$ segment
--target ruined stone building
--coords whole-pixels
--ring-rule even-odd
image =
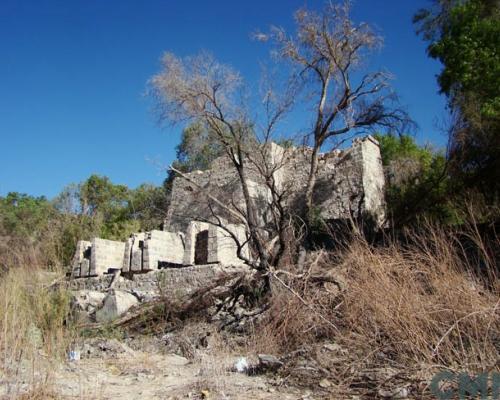
[[[246,234],[244,225],[231,217],[226,208],[242,209],[244,205],[241,188],[237,174],[229,159],[223,156],[214,161],[209,170],[192,172],[174,180],[167,217],[162,230],[132,234],[126,243],[96,238],[89,242],[79,241],[73,263],[72,277],[100,276],[111,270],[120,270],[125,273],[137,273],[157,270],[162,268],[212,264],[225,265],[240,265],[244,262],[237,256],[237,245],[233,235],[241,243],[245,242]],[[327,153],[321,155],[317,181],[314,190],[314,202],[320,217],[327,221],[369,217],[380,226],[385,218],[384,187],[384,176],[378,143],[372,136],[354,141],[352,147]],[[272,144],[262,152],[262,163],[270,167],[278,191],[282,192],[287,206],[299,209],[303,204],[303,199],[309,168],[311,148],[285,148]],[[248,185],[252,196],[256,202],[260,202],[261,218],[265,224],[270,194],[261,172],[256,168],[248,167]],[[210,222],[215,218],[224,221],[224,230]],[[228,207],[221,207],[209,200],[210,195]],[[249,257],[249,249],[245,245],[242,250],[244,256]]]

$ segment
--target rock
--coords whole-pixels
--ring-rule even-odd
[[[397,400],[405,399],[408,397],[409,393],[408,389],[405,387],[401,387],[403,388],[397,388],[393,390],[386,390],[380,389],[378,392],[379,396],[386,398]]]
[[[335,343],[328,343],[323,345],[323,348],[329,351],[336,352],[342,352],[343,348],[339,345]]]
[[[102,292],[91,290],[80,290],[73,293],[72,302],[71,304],[83,310],[87,310],[90,308],[99,308],[102,304],[107,294]]]
[[[102,358],[116,358],[119,354],[128,353],[133,355],[133,351],[125,344],[115,339],[92,338],[86,341],[80,348],[80,353],[82,358],[91,358],[95,357]]]
[[[110,322],[119,317],[123,315],[132,307],[139,303],[138,299],[133,295],[127,292],[116,290],[109,293],[104,300],[104,303],[101,309],[96,312],[96,321],[100,323]]]
[[[328,379],[325,378],[323,379],[319,382],[319,386],[322,388],[329,388],[333,385],[332,384]]]
[[[405,399],[408,397],[409,393],[408,389],[406,388],[401,388],[397,391],[398,392],[394,394],[393,399]]]
[[[153,301],[154,299],[158,297],[158,294],[153,290],[142,290],[132,289],[131,292],[134,296],[140,300],[140,302],[145,303]]]
[[[278,358],[272,355],[260,354],[258,356],[259,362],[258,369],[262,371],[273,371],[278,369],[284,364]]]
[[[93,290],[80,290],[72,293],[71,304],[72,314],[76,321],[83,322],[90,322],[93,320],[93,316],[96,310],[102,307],[104,300],[106,296],[106,293],[101,292]]]
[[[95,350],[94,346],[93,346],[88,343],[84,343],[82,347],[81,353],[83,357],[91,357],[95,354]]]

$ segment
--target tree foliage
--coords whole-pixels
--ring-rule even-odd
[[[498,203],[500,194],[500,7],[497,0],[435,0],[431,8],[420,10],[414,19],[419,31],[429,43],[428,52],[431,57],[440,61],[443,65],[438,81],[441,90],[448,98],[450,108],[454,116],[454,123],[450,130],[450,172],[463,182],[463,188],[474,188],[480,191],[491,204]]]
[[[197,121],[183,129],[180,143],[176,148],[176,158],[175,162],[177,169],[180,169],[184,172],[191,172],[195,170],[208,170],[212,161],[223,154],[224,149],[214,136],[214,133],[209,131],[201,122]]]
[[[218,157],[224,155],[224,149],[218,141],[216,136],[200,121],[195,121],[183,129],[181,137],[181,141],[176,148],[176,160],[171,164],[175,169],[184,172],[191,172],[197,170],[205,170],[209,169],[212,162]],[[164,184],[169,192],[173,181],[177,174],[170,168]]]
[[[454,198],[450,194],[450,180],[447,170],[447,162],[444,152],[435,150],[428,146],[419,146],[411,135],[383,135],[377,134],[376,137],[380,144],[382,160],[386,172],[387,184],[386,198],[391,225],[397,228],[417,222],[423,218],[429,218],[433,220],[449,223],[456,222],[457,215],[454,205]]]
[[[125,206],[129,194],[129,190],[126,186],[113,184],[108,177],[101,176],[93,174],[84,182],[80,185],[79,198],[81,206],[82,214],[91,215],[95,215],[98,213],[106,214],[107,217]]]
[[[50,202],[44,197],[35,197],[15,192],[11,192],[5,197],[0,197],[0,207],[1,235],[38,238],[45,228],[47,221],[56,213]]]
[[[69,185],[54,199],[50,201],[44,197],[38,197],[17,193],[10,193],[4,197],[0,197],[0,236],[3,240],[0,246],[0,266],[15,266],[24,255],[33,255],[28,262],[46,265],[68,264],[72,258],[77,240],[88,240],[94,237],[123,240],[135,231],[157,229],[162,223],[168,204],[168,195],[163,186],[158,187],[153,185],[144,184],[135,189],[112,183],[108,177],[93,175],[82,183]]]

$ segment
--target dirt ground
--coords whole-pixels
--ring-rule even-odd
[[[191,361],[176,355],[156,355],[139,352],[132,354],[126,353],[114,359],[105,360],[92,358],[69,363],[61,368],[56,375],[55,381],[58,395],[66,399],[183,399],[187,398],[230,399],[305,399],[310,397],[293,389],[275,388],[268,383],[265,377],[257,376],[253,377],[235,372],[217,373],[218,366],[211,366],[202,361]]]
[[[308,391],[281,385],[270,375],[262,375],[252,376],[234,371],[234,365],[239,359],[238,355],[204,349],[198,351],[189,359],[176,354],[157,351],[154,346],[130,346],[123,341],[107,340],[100,345],[94,343],[91,347],[92,353],[88,354],[84,351],[80,360],[64,362],[54,367],[50,374],[49,383],[43,386],[44,395],[36,394],[39,390],[33,390],[28,371],[20,384],[16,384],[0,377],[0,399],[83,399],[118,399],[122,400],[153,399],[291,399],[311,400],[317,398]]]

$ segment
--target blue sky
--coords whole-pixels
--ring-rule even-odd
[[[147,80],[159,70],[159,58],[166,49],[180,55],[193,54],[203,49],[210,50],[218,59],[240,71],[247,81],[258,79],[260,61],[266,61],[269,48],[261,43],[250,40],[249,35],[259,29],[264,30],[273,24],[293,29],[293,11],[306,4],[309,8],[319,8],[325,3],[321,0],[238,1],[166,0],[0,0],[0,196],[12,191],[54,197],[67,184],[84,180],[92,173],[107,175],[114,182],[135,187],[144,182],[160,184],[165,175],[161,168],[173,160],[181,128],[159,128],[151,111],[151,103],[143,96]],[[424,43],[415,34],[410,19],[417,9],[428,4],[427,0],[356,0],[354,4],[353,18],[373,24],[385,38],[385,47],[373,58],[372,65],[383,67],[395,74],[394,87],[419,127],[416,136],[420,143],[431,142],[438,146],[445,146],[446,139],[438,127],[445,118],[445,100],[438,93],[435,77],[441,66],[426,56]]]

